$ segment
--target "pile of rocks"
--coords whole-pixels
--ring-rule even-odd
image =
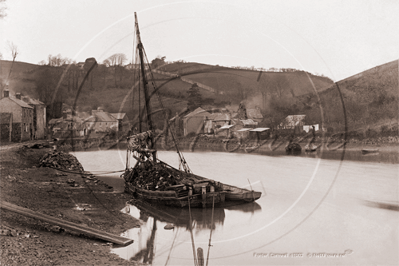
[[[83,167],[77,159],[76,157],[70,154],[62,152],[63,151],[53,151],[48,153],[41,159],[39,163],[39,167],[46,167],[62,169],[67,170],[75,171],[83,173],[84,172],[84,168]]]

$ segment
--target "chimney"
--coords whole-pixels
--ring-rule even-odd
[[[9,96],[9,91],[10,90],[6,89],[4,91],[4,98],[10,97]]]
[[[21,94],[20,93],[16,93],[15,96],[17,99],[21,100]]]

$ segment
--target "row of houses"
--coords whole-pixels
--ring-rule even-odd
[[[82,137],[93,134],[100,133],[100,134],[112,131],[118,132],[128,128],[129,120],[126,113],[110,113],[105,111],[100,107],[96,110],[92,110],[91,113],[83,112],[75,112],[68,108],[63,113],[63,117],[56,119],[51,119],[49,122],[49,127],[51,130],[52,136],[59,138],[70,136],[72,134],[73,137]]]
[[[8,89],[3,90],[3,96],[0,100],[0,125],[1,141],[12,142],[18,142],[36,139],[43,139],[48,135],[52,135],[52,137],[65,137],[72,133],[74,137],[83,136],[87,136],[90,132],[99,133],[109,132],[111,130],[116,131],[120,131],[128,127],[129,121],[126,113],[109,113],[100,108],[89,113],[83,112],[73,112],[70,107],[63,111],[63,117],[49,120],[47,128],[46,108],[45,104],[33,98],[16,93],[15,95],[11,95]]]
[[[179,135],[180,131],[184,137],[190,134],[202,134],[200,133],[219,135],[229,137],[231,133],[237,134],[243,137],[247,137],[252,132],[262,133],[270,129],[266,127],[259,127],[259,125],[264,119],[259,108],[251,109],[246,109],[241,105],[237,111],[238,112],[230,112],[226,110],[222,110],[219,112],[209,112],[200,107],[180,119],[177,115],[170,120],[174,123],[175,130]],[[313,124],[309,125],[305,124],[306,115],[288,115],[277,127],[278,130],[293,130],[297,133],[304,131],[308,132],[314,128],[317,132],[319,129],[319,124]]]
[[[12,96],[6,88],[3,92],[3,96],[0,100],[0,118],[1,140],[4,141],[16,142],[34,139],[41,139],[45,137],[46,129],[46,108],[45,104],[28,96],[22,96],[19,92]]]
[[[196,134],[204,133],[209,134],[219,134],[219,132],[227,127],[235,127],[236,130],[246,127],[255,127],[264,119],[259,108],[246,110],[245,114],[238,112],[231,113],[225,109],[217,112],[207,111],[200,107],[181,118],[177,115],[170,120],[173,122],[177,132],[185,136],[193,133]]]

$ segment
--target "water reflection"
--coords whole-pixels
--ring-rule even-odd
[[[192,228],[196,228],[196,230],[210,229],[214,229],[218,226],[222,226],[224,222],[225,217],[225,213],[223,208],[214,208],[214,210],[211,208],[193,208],[190,210],[187,208],[176,208],[165,206],[159,207],[155,207],[148,204],[144,202],[136,202],[132,205],[127,206],[121,211],[126,213],[128,209],[133,217],[138,214],[136,210],[132,212],[135,208],[139,210],[139,217],[134,217],[141,220],[147,222],[148,218],[151,217],[161,222],[174,224],[176,226],[181,227],[187,229]]]
[[[345,150],[344,161],[317,159],[311,157],[342,157],[342,151],[329,151],[320,156],[319,151],[305,156],[262,156],[258,154],[223,153],[209,152],[185,153],[186,158],[195,173],[213,179],[240,187],[252,186],[254,190],[263,191],[262,197],[253,204],[234,206],[214,210],[214,223],[208,209],[202,215],[202,209],[193,209],[192,231],[184,209],[171,210],[164,207],[154,210],[154,214],[142,211],[135,206],[128,206],[124,210],[142,221],[142,226],[126,231],[124,235],[134,240],[133,244],[125,248],[114,248],[112,252],[127,260],[134,258],[155,265],[193,265],[194,254],[198,255],[198,248],[202,248],[205,261],[208,255],[208,244],[211,237],[209,265],[289,265],[297,264],[308,265],[319,264],[319,260],[306,256],[307,252],[342,252],[348,248],[356,251],[342,261],[334,259],[323,259],[323,264],[333,265],[342,264],[387,264],[397,265],[398,239],[391,237],[398,235],[398,212],[394,209],[397,204],[398,165],[377,162],[390,162],[385,154],[397,159],[392,146],[391,153],[383,152],[371,155],[364,155],[359,151]],[[111,151],[75,153],[87,171],[116,171],[125,168],[125,152]],[[260,258],[253,256],[254,252],[271,252],[275,253],[300,252],[306,255],[300,259],[294,258]],[[178,168],[175,152],[160,151],[160,156],[169,164]],[[352,155],[360,159],[373,161],[373,163],[347,160]],[[174,229],[165,231],[165,225],[173,223]],[[123,180],[116,174],[113,179],[120,182],[123,189]],[[293,204],[307,188],[306,192],[297,204]],[[309,180],[315,176],[308,188]],[[365,203],[354,199],[368,201]]]
[[[153,218],[153,223],[150,236],[148,238],[144,247],[138,251],[135,255],[130,258],[131,261],[139,262],[147,264],[152,264],[154,256],[154,242],[157,229],[157,220]]]
[[[126,247],[114,248],[112,252],[117,254],[126,260],[149,264],[152,264],[155,255],[155,250],[161,250],[162,254],[171,253],[179,230],[183,230],[180,235],[189,234],[191,239],[186,239],[182,242],[190,242],[194,245],[194,235],[205,234],[211,234],[212,231],[222,228],[225,221],[225,209],[238,212],[253,214],[262,210],[261,206],[254,202],[245,204],[237,205],[232,204],[224,208],[206,208],[202,209],[196,208],[191,209],[167,207],[168,206],[156,207],[144,202],[134,200],[134,204],[127,204],[121,211],[130,215],[133,217],[142,221],[142,225],[138,228],[133,228],[125,232],[123,235],[129,238],[135,239],[134,243]],[[167,230],[165,226],[173,224],[173,230]],[[169,251],[165,250],[169,247]]]
[[[225,209],[230,210],[239,211],[247,213],[252,213],[252,214],[256,212],[260,212],[262,210],[261,206],[257,203],[255,202],[251,202],[253,203],[242,204],[244,205],[238,205],[226,206]]]

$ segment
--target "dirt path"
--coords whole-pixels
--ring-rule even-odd
[[[50,149],[37,149],[21,148],[26,142],[7,147],[3,146],[0,152],[1,159],[0,200],[12,203],[41,213],[115,234],[119,234],[129,229],[139,225],[139,221],[119,211],[129,199],[128,194],[114,193],[112,188],[93,177],[89,177],[76,174],[65,173],[54,169],[36,167],[39,160]],[[1,240],[0,265],[126,265],[128,262],[109,252],[112,244],[99,240],[79,235],[71,231],[65,231],[61,228],[40,221],[7,211],[1,210]]]

